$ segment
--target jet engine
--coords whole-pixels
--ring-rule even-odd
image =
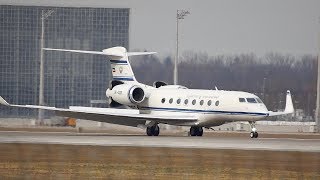
[[[111,89],[110,88],[106,91],[106,95],[110,100],[110,98],[114,101],[120,104],[125,105],[131,106],[134,105],[141,103],[145,98],[145,94],[144,90],[140,87],[136,85],[124,84],[120,84],[115,86]]]

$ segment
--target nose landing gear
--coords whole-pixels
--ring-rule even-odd
[[[249,126],[250,124],[251,130],[250,137],[253,138],[258,138],[258,133],[256,128],[255,127],[255,121],[249,121]]]

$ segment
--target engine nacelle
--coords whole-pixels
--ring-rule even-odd
[[[109,98],[113,98],[111,99],[116,102],[121,104],[130,106],[131,105],[135,105],[141,103],[145,99],[145,95],[144,90],[140,87],[136,85],[125,84],[115,85],[112,89],[108,89],[106,92],[106,96]]]

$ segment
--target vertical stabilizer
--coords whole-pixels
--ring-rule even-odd
[[[104,55],[109,57],[111,65],[111,69],[113,78],[113,80],[116,80],[126,82],[136,82],[136,79],[134,75],[130,64],[128,60],[128,56],[149,55],[157,53],[155,52],[127,52],[126,48],[122,47],[113,47],[111,48],[105,49],[102,51],[95,51],[79,50],[63,49],[43,48],[44,50],[51,51],[60,51],[69,52],[80,53],[89,54]]]
[[[118,54],[115,56],[109,56],[111,65],[111,70],[113,78],[113,80],[126,81],[136,81],[136,79],[133,72],[129,61],[128,60],[128,55],[126,49],[123,47],[114,47],[112,48],[111,48],[103,50],[104,53],[109,54]],[[122,55],[120,56],[119,57],[118,55]]]

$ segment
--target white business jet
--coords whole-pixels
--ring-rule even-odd
[[[54,51],[61,51],[79,53],[94,54],[106,56],[110,60],[113,79],[110,83],[109,87],[106,91],[106,95],[109,99],[109,104],[111,108],[92,108],[88,107],[72,108],[67,109],[43,106],[31,105],[16,105],[10,104],[0,97],[0,103],[7,106],[15,107],[39,109],[54,111],[58,116],[71,117],[115,124],[138,127],[145,127],[147,136],[158,136],[160,131],[158,124],[160,123],[181,126],[190,126],[190,136],[203,136],[203,128],[208,128],[221,125],[229,122],[242,121],[248,121],[251,127],[250,138],[258,138],[258,133],[255,124],[256,121],[263,120],[271,116],[275,116],[289,114],[294,112],[290,91],[288,90],[286,96],[286,105],[284,111],[280,112],[276,112],[268,111],[266,107],[259,97],[250,93],[239,91],[226,91],[217,89],[213,90],[189,89],[183,86],[177,85],[167,85],[166,83],[159,81],[150,86],[140,83],[136,80],[128,59],[129,56],[154,54],[154,52],[127,52],[124,47],[114,47],[100,51],[91,51],[58,49],[44,48],[45,50]],[[132,108],[132,113],[129,109],[115,110],[115,107],[126,106]]]

